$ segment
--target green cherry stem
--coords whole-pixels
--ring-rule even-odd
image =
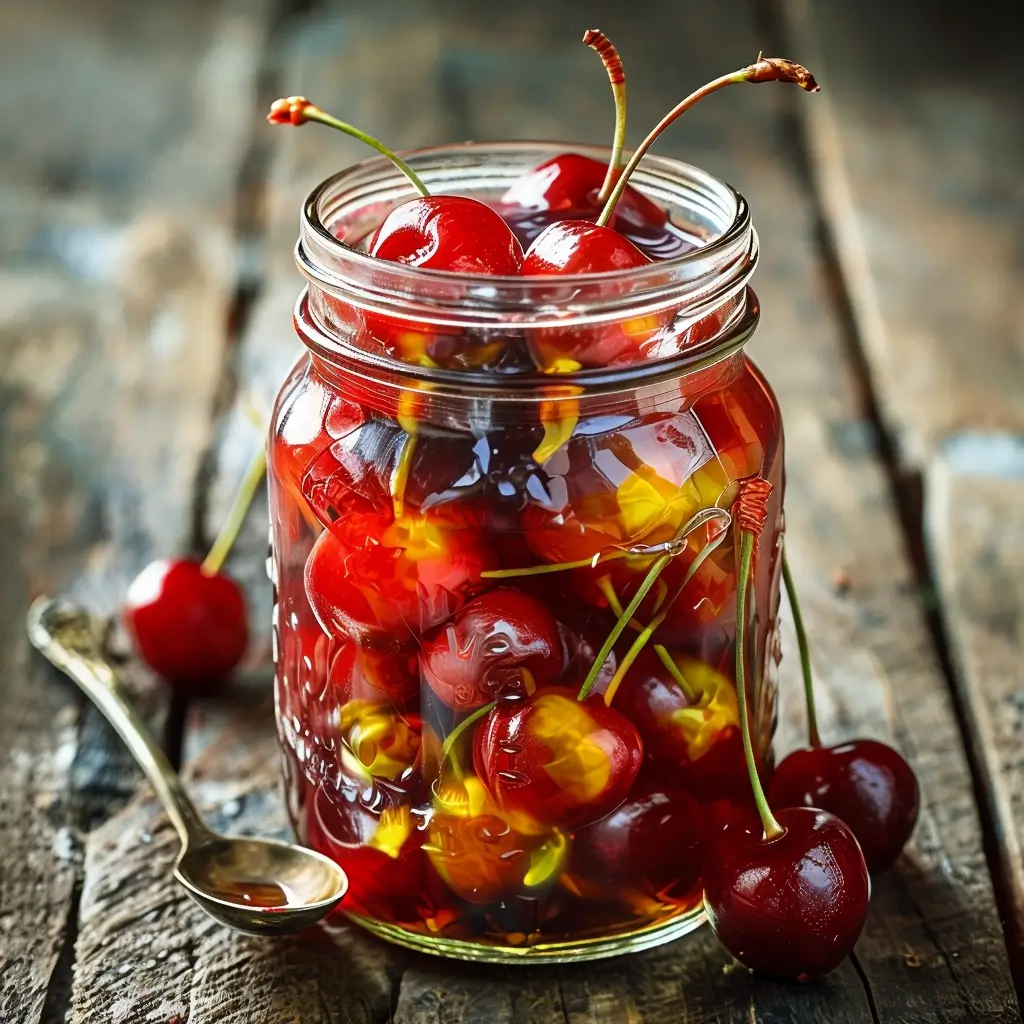
[[[822,744],[818,727],[809,644],[795,585],[784,549],[783,548],[782,567],[784,583],[791,606],[800,655],[808,720],[809,745],[813,748],[820,748]]]
[[[461,779],[461,773],[456,760],[452,754],[453,749],[457,741],[468,729],[492,710],[497,702],[491,702],[475,710],[456,726],[447,737],[442,745],[438,770],[438,775],[451,755],[453,765],[456,769],[456,773]]]
[[[772,812],[761,784],[755,760],[751,736],[746,684],[744,636],[746,628],[748,587],[755,539],[755,533],[745,529],[741,534],[740,560],[736,604],[735,673],[742,744],[753,795],[763,826],[766,840],[780,836],[784,831]]]
[[[613,95],[615,107],[615,123],[612,150],[605,178],[598,192],[597,198],[602,203],[606,202],[619,173],[625,141],[627,124],[627,103],[625,77],[622,62],[617,50],[604,33],[596,29],[589,29],[584,33],[583,42],[597,52],[601,58],[607,72]]]
[[[230,552],[239,534],[249,508],[257,490],[266,472],[267,462],[265,445],[260,444],[251,459],[239,488],[235,495],[227,516],[215,540],[201,566],[202,575],[213,576],[220,571]]]
[[[578,700],[582,701],[587,697],[595,682],[605,661],[632,618],[661,573],[668,564],[672,556],[667,554],[658,558],[653,564],[631,600],[620,615],[594,660],[578,694]]]
[[[606,226],[610,223],[615,207],[625,188],[628,180],[646,153],[666,128],[684,113],[709,95],[731,85],[745,82],[756,83],[770,81],[791,82],[810,92],[818,91],[818,86],[810,72],[801,66],[782,58],[763,58],[760,54],[758,60],[753,64],[713,80],[689,95],[667,114],[662,119],[634,152],[612,190],[596,223],[600,226]]]
[[[420,178],[405,161],[377,139],[346,122],[342,121],[323,111],[304,97],[294,96],[274,101],[266,119],[272,124],[289,124],[298,126],[310,121],[314,121],[342,132],[366,144],[386,157],[399,169],[422,196],[427,197],[430,193]]]

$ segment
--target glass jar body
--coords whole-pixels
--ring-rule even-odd
[[[671,539],[700,509],[731,508],[741,479],[760,476],[773,484],[767,527],[759,542],[747,643],[752,655],[747,681],[760,752],[767,760],[775,709],[774,661],[781,533],[782,443],[778,408],[760,372],[740,353],[726,362],[713,386],[688,396],[685,386],[653,405],[581,418],[571,439],[540,467],[533,458],[543,428],[523,425],[479,432],[422,424],[415,439],[394,418],[363,408],[304,356],[281,392],[271,449],[278,714],[290,812],[302,841],[338,860],[351,879],[345,910],[393,938],[446,952],[483,958],[616,951],[677,934],[700,916],[700,859],[716,827],[752,809],[739,738],[734,673],[736,546],[733,527],[673,600],[669,613],[620,681],[611,706],[639,736],[639,769],[622,765],[622,738],[587,710],[599,703],[642,627],[662,611],[709,539],[710,529],[697,530],[665,571],[601,669],[587,702],[575,699],[600,647],[655,559],[647,555],[540,574],[517,573]],[[458,726],[495,701],[519,721],[490,723],[491,710],[450,741]],[[404,491],[396,514],[392,486],[404,473]],[[525,725],[519,705],[541,702]],[[616,790],[618,772],[630,776],[622,797]]]
[[[454,284],[438,276],[381,284],[380,275],[325,238],[346,237],[334,224],[298,254],[313,284],[297,308],[296,325],[307,347],[277,396],[269,449],[277,709],[289,812],[302,841],[337,860],[350,876],[344,912],[390,940],[449,956],[507,962],[561,960],[610,955],[667,941],[700,923],[702,857],[717,829],[754,811],[739,736],[735,674],[737,527],[732,512],[746,480],[771,484],[765,527],[758,538],[745,634],[747,692],[759,758],[768,767],[775,720],[776,625],[781,571],[783,443],[778,403],[742,347],[758,319],[739,237],[727,256],[708,246],[707,273],[670,260],[636,292],[626,277],[528,295],[516,279]],[[555,376],[550,344],[583,352],[593,339],[613,340],[623,368],[610,374]],[[519,374],[522,359],[533,359],[545,374]],[[620,355],[639,336],[634,360]]]

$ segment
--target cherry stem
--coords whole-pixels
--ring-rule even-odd
[[[596,29],[589,29],[584,33],[583,42],[598,53],[606,69],[611,86],[615,105],[615,124],[611,156],[609,162],[606,175],[597,195],[598,200],[602,203],[606,202],[618,175],[625,141],[627,124],[627,105],[625,77],[622,62],[617,50],[604,33]]]
[[[440,760],[438,768],[438,775],[450,755],[455,744],[470,726],[474,724],[491,711],[495,706],[497,702],[491,702],[475,710],[456,726],[445,740],[442,746]]]
[[[261,444],[252,457],[222,527],[201,566],[202,575],[213,576],[219,573],[231,550],[239,534],[252,501],[266,471],[267,461],[265,445]]]
[[[605,661],[618,640],[627,627],[645,597],[671,559],[671,555],[666,554],[658,558],[651,567],[637,591],[616,622],[598,653],[578,693],[578,700],[582,701],[587,697],[595,682]]]
[[[625,655],[622,662],[617,668],[606,690],[604,697],[605,704],[610,707],[615,695],[625,676],[654,633],[666,617],[668,608],[652,620],[648,626],[642,629]]]
[[[795,630],[799,648],[807,712],[809,743],[812,748],[820,748],[822,744],[818,727],[809,644],[795,585],[785,553],[783,550],[782,563],[783,579],[792,610]]]
[[[812,75],[803,67],[782,58],[764,58],[760,56],[755,63],[709,82],[685,98],[660,121],[634,152],[612,190],[595,224],[606,227],[610,222],[616,205],[630,177],[644,156],[665,129],[684,113],[709,95],[731,85],[746,82],[789,81],[810,92],[819,91]]]
[[[735,671],[742,744],[753,795],[763,826],[765,838],[769,840],[777,837],[785,831],[773,815],[760,781],[753,750],[749,717],[746,683],[744,636],[746,628],[748,587],[755,537],[752,531],[744,530],[741,535],[740,561],[736,603]]]
[[[274,124],[290,123],[297,126],[309,121],[314,121],[342,132],[364,143],[379,152],[392,162],[396,168],[402,172],[418,192],[426,198],[430,193],[420,178],[404,160],[377,139],[346,122],[340,120],[325,112],[301,96],[276,101],[272,106],[267,120]]]
[[[663,665],[683,692],[688,704],[693,705],[697,704],[703,696],[703,691],[695,691],[690,685],[667,649],[662,645],[655,645],[653,649]]]

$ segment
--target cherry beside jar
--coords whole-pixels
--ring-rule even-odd
[[[620,272],[557,278],[489,277],[425,270],[373,260],[364,249],[376,226],[410,191],[384,160],[367,160],[323,182],[304,204],[296,259],[309,284],[296,305],[295,326],[305,349],[279,393],[270,437],[276,696],[289,810],[301,840],[338,861],[350,877],[345,913],[395,943],[455,957],[512,962],[593,958],[651,946],[681,935],[702,921],[700,871],[706,848],[724,824],[753,814],[740,740],[733,666],[739,545],[732,511],[744,479],[770,483],[767,524],[757,544],[745,637],[748,691],[758,755],[769,766],[774,725],[783,476],[782,424],[772,391],[743,350],[759,319],[748,281],[757,261],[757,241],[744,198],[713,176],[677,161],[648,157],[631,183],[666,212],[682,255]],[[565,147],[510,143],[440,147],[416,152],[408,160],[431,191],[471,196],[496,206],[512,182]],[[604,150],[572,147],[595,160],[608,160]]]

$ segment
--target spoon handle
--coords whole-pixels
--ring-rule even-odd
[[[210,832],[168,760],[118,684],[115,671],[103,652],[104,624],[79,607],[63,600],[40,597],[32,604],[27,615],[26,625],[30,642],[55,666],[69,676],[99,709],[127,746],[133,757],[143,770],[161,801],[184,846],[196,845],[209,836]]]

